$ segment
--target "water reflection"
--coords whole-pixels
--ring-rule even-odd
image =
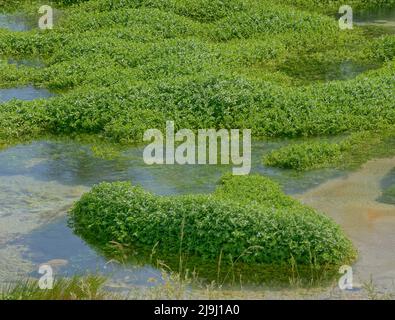
[[[208,193],[212,191],[221,176],[233,168],[229,165],[158,165],[148,166],[142,161],[143,147],[135,147],[122,151],[118,156],[111,160],[99,158],[93,153],[91,147],[71,141],[38,141],[30,144],[17,146],[4,151],[0,155],[0,176],[10,176],[21,175],[33,178],[37,181],[55,181],[63,185],[78,185],[91,186],[102,181],[131,181],[135,184],[141,185],[149,191],[159,194]],[[328,169],[299,173],[292,171],[265,167],[262,163],[263,155],[287,143],[280,141],[261,141],[253,142],[252,151],[252,171],[267,175],[281,183],[288,194],[297,193],[315,186],[328,179],[345,173],[335,169]]]
[[[11,245],[22,244],[29,249],[23,256],[37,266],[44,263],[50,264],[54,269],[57,275],[68,277],[75,275],[94,274],[100,273],[111,277],[111,283],[121,283],[136,286],[151,286],[146,279],[153,278],[160,279],[161,275],[160,271],[148,265],[144,266],[138,266],[124,265],[116,261],[108,261],[100,255],[93,249],[86,245],[84,241],[74,235],[71,229],[67,227],[67,222],[64,216],[57,221],[49,224],[45,226],[19,238],[15,241],[8,244]],[[36,269],[29,274],[34,277],[39,277]]]
[[[56,265],[56,274],[63,275],[83,274],[95,272],[106,274],[116,286],[135,285],[148,288],[150,278],[161,279],[160,271],[149,265],[128,264],[127,266],[108,261],[105,257],[72,233],[66,222],[66,214],[71,205],[94,184],[103,181],[130,181],[158,194],[207,193],[213,191],[220,176],[231,170],[231,166],[182,166],[178,165],[146,166],[142,159],[143,147],[133,147],[122,151],[113,159],[109,160],[97,158],[89,146],[67,140],[63,141],[40,141],[11,148],[0,153],[0,244],[0,282],[12,279],[17,275],[37,276],[38,264],[49,262]],[[304,202],[332,216],[346,231],[362,251],[362,259],[356,265],[356,272],[366,280],[372,272],[377,272],[375,279],[384,286],[393,276],[393,264],[387,259],[393,259],[389,253],[395,242],[392,235],[395,207],[376,202],[384,185],[390,185],[394,178],[394,159],[373,161],[357,172],[350,174],[337,170],[321,170],[298,174],[292,171],[267,168],[262,165],[262,156],[274,148],[287,144],[287,141],[261,141],[253,143],[252,171],[267,175],[280,182],[288,193],[298,193]]]

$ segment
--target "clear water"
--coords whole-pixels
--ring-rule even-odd
[[[358,260],[353,266],[355,288],[372,279],[378,292],[395,292],[395,206],[377,201],[382,194],[384,185],[394,180],[395,158],[388,158],[368,161],[362,168],[343,177],[330,180],[313,189],[298,196],[303,202],[323,212],[333,218],[344,230],[351,239],[358,250]]]
[[[42,98],[48,98],[54,95],[48,90],[44,88],[36,88],[32,86],[27,86],[25,87],[5,89],[0,89],[0,103],[5,102],[6,102],[13,99],[28,100],[32,100]]]
[[[102,255],[91,248],[68,228],[66,217],[67,211],[73,203],[94,184],[104,181],[130,181],[134,184],[138,184],[150,191],[159,194],[207,193],[213,191],[218,180],[224,173],[231,170],[231,166],[211,166],[207,165],[185,166],[176,165],[166,166],[148,166],[143,163],[142,156],[143,147],[136,147],[125,150],[113,160],[96,159],[89,146],[70,141],[39,141],[29,144],[16,146],[0,153],[0,271],[0,282],[24,276],[38,276],[37,271],[40,264],[48,262],[58,265],[56,271],[58,275],[68,275],[100,272],[110,276],[113,282],[121,284],[148,285],[148,279],[154,277],[160,278],[160,272],[150,265],[142,266],[124,266],[108,262]],[[289,193],[301,192],[317,185],[331,177],[338,176],[342,173],[331,169],[312,173],[296,175],[288,171],[268,169],[261,164],[261,155],[286,142],[254,142],[253,147],[253,171],[268,175],[280,182]]]
[[[28,31],[34,27],[34,19],[21,14],[12,14],[14,15],[6,14],[0,14],[0,29],[8,29],[14,31]],[[18,66],[41,67],[45,65],[38,59],[23,59],[5,58],[0,57],[0,63],[4,61],[10,64],[14,64]]]
[[[279,66],[279,70],[293,78],[303,82],[319,81],[324,82],[340,80],[350,80],[363,73],[370,70],[379,68],[381,64],[375,63],[363,63],[350,60],[335,61],[330,61],[320,60],[309,56],[303,57],[294,57],[289,59]],[[366,32],[373,36],[379,36],[385,34],[395,34],[395,8],[383,8],[383,9],[364,11],[354,10],[353,15],[353,20],[356,25],[368,27]],[[340,15],[336,14],[334,19],[339,19]]]
[[[152,266],[122,265],[108,260],[74,234],[67,224],[66,214],[71,205],[94,184],[103,181],[130,181],[158,194],[207,193],[213,191],[218,180],[224,173],[230,171],[230,166],[146,166],[142,160],[142,147],[137,147],[126,150],[113,160],[106,160],[95,157],[89,146],[70,141],[39,141],[17,146],[0,152],[0,283],[30,276],[39,277],[37,272],[39,264],[48,263],[54,266],[56,275],[73,275],[99,272],[110,276],[112,287],[133,286],[150,287],[149,278],[160,278],[160,272]],[[291,171],[267,168],[261,164],[262,155],[274,148],[287,143],[287,141],[263,141],[253,143],[253,172],[268,175],[279,182],[287,193],[293,194],[306,203],[332,216],[345,230],[361,251],[362,255],[355,268],[366,278],[371,274],[383,282],[383,287],[387,287],[395,280],[395,257],[393,257],[395,219],[395,206],[377,203],[380,193],[395,180],[394,175],[395,159],[372,163],[357,173],[349,175],[338,170],[319,170],[301,174]],[[50,97],[51,93],[44,89],[26,88],[0,89],[0,103],[15,98],[26,100]],[[394,30],[394,10],[386,10],[355,16],[356,23],[379,25]],[[31,28],[25,18],[0,15],[0,28],[7,28],[16,31],[23,31]],[[323,80],[341,79],[339,73],[352,77],[364,70],[345,62],[337,66]],[[23,61],[10,60],[9,62],[24,65]]]

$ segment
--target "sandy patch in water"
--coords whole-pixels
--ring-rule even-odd
[[[359,251],[359,257],[354,266],[354,276],[361,282],[366,282],[372,277],[373,281],[381,289],[394,291],[395,285],[395,205],[381,204],[375,200],[381,196],[381,181],[395,166],[395,157],[388,159],[377,159],[368,162],[359,170],[344,177],[331,180],[297,197],[304,203],[332,217],[344,230],[351,239]]]

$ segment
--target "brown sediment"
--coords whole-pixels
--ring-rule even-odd
[[[363,282],[371,278],[383,289],[389,289],[395,281],[395,206],[376,202],[382,193],[381,186],[381,181],[395,166],[395,157],[393,158],[371,160],[359,170],[344,177],[331,180],[297,197],[304,203],[330,216],[340,225],[356,246],[359,252],[359,257],[354,266],[354,271],[357,277]]]

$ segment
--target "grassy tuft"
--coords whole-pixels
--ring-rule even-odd
[[[111,295],[103,290],[103,286],[106,280],[106,279],[100,276],[90,275],[92,276],[81,277],[75,276],[69,279],[65,278],[55,279],[53,286],[53,289],[40,289],[37,280],[30,280],[20,281],[16,283],[12,283],[0,290],[0,300],[99,300],[110,299]]]

